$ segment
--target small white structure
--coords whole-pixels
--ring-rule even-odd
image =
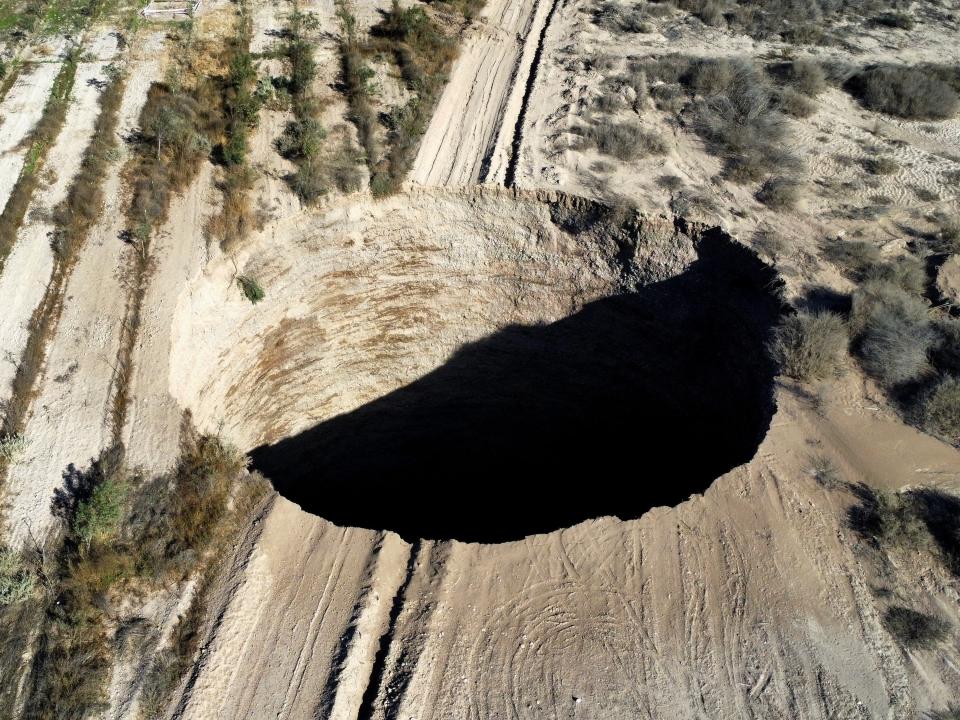
[[[152,0],[142,11],[143,16],[149,19],[156,19],[160,20],[171,19],[182,19],[190,17],[196,14],[200,7],[202,0]]]

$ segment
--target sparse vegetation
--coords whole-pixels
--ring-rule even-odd
[[[804,382],[835,376],[840,371],[846,354],[848,341],[846,325],[840,316],[829,312],[812,313],[800,312],[786,318],[776,329],[770,343],[770,352],[786,375]]]
[[[35,590],[36,582],[36,577],[35,573],[25,560],[23,554],[4,547],[0,547],[0,606],[6,606],[22,602],[32,596]]]
[[[921,120],[938,120],[952,117],[957,111],[960,101],[954,88],[926,66],[876,65],[855,74],[844,86],[868,109],[908,119]]]
[[[818,484],[827,489],[837,489],[844,485],[838,470],[830,458],[822,454],[818,454],[811,457],[810,462],[811,464],[810,473]]]
[[[584,135],[591,145],[603,154],[627,161],[650,155],[661,155],[669,151],[666,143],[659,134],[645,130],[635,123],[625,122],[620,123],[601,121],[590,126],[584,130]]]
[[[256,279],[245,275],[241,275],[237,277],[237,283],[245,297],[254,305],[261,301],[265,298],[265,291]]]
[[[923,649],[933,647],[947,636],[950,626],[947,621],[937,616],[921,612],[902,606],[892,606],[884,612],[883,623],[888,632],[896,638],[906,647],[913,649]]]
[[[800,200],[800,183],[793,179],[778,176],[767,179],[761,187],[757,194],[757,199],[772,209],[779,211],[792,210]]]
[[[890,175],[899,171],[899,164],[891,158],[886,156],[877,156],[868,159],[863,163],[868,172],[875,175]]]
[[[56,78],[40,119],[31,134],[27,145],[28,149],[22,170],[0,215],[0,269],[1,271],[15,243],[17,235],[39,182],[48,150],[53,144],[66,118],[79,58],[79,50],[75,47],[68,54]]]

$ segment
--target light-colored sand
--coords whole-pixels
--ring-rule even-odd
[[[956,647],[944,646],[936,653],[902,654],[879,625],[884,601],[869,590],[877,579],[841,520],[849,496],[820,488],[809,475],[811,452],[827,454],[850,482],[876,480],[869,464],[883,457],[883,476],[928,483],[955,479],[960,468],[959,454],[888,419],[871,419],[851,408],[830,406],[826,422],[785,389],[773,427],[753,462],[719,479],[708,492],[674,509],[660,508],[637,521],[593,520],[565,531],[498,546],[423,542],[415,546],[393,623],[374,630],[385,635],[381,681],[362,717],[470,718],[579,717],[909,717],[912,711],[945,702],[959,685],[948,664],[960,661]],[[394,588],[402,553],[387,568],[372,548],[375,533],[337,529],[279,500],[208,651],[181,717],[310,717],[328,695],[330,655],[350,654],[355,629],[341,624],[356,611],[358,591],[377,582]],[[924,564],[901,566],[888,581],[900,592],[958,621],[956,602],[942,571]],[[300,677],[289,664],[296,658],[310,658],[309,682],[291,705],[289,687]],[[342,647],[318,646],[317,624],[326,643],[338,639]],[[373,579],[360,580],[361,568],[373,569]]]
[[[479,19],[467,29],[460,54],[425,135],[411,173],[411,181],[430,186],[445,185],[449,186],[468,185],[483,181],[502,182],[511,151],[516,121],[538,38],[551,4],[548,0],[494,0],[485,6]]]
[[[44,373],[25,434],[30,444],[27,450],[10,469],[6,521],[15,543],[44,536],[52,520],[49,509],[54,489],[62,484],[62,474],[70,463],[84,469],[111,441],[110,395],[116,367],[120,330],[129,293],[125,278],[129,248],[119,237],[125,225],[121,171],[122,162],[112,164],[104,188],[105,203],[103,221],[93,228],[67,286],[62,317],[49,346]],[[120,141],[135,128],[150,84],[162,69],[154,62],[133,62],[119,113],[118,134]],[[85,100],[96,108],[96,94]]]
[[[54,81],[60,69],[60,63],[56,61],[32,64],[24,68],[0,105],[0,207],[5,206],[19,175],[28,148],[23,146],[30,132],[40,118]]]

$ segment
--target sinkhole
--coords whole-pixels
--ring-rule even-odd
[[[265,428],[251,447],[252,467],[270,479],[278,493],[308,511],[340,525],[395,531],[408,540],[423,538],[500,543],[559,529],[597,516],[638,517],[653,507],[678,504],[753,456],[774,413],[773,390],[775,368],[763,349],[782,308],[775,271],[722,231],[666,218],[652,220],[578,199],[531,203],[529,222],[517,231],[490,226],[481,200],[460,218],[454,240],[431,250],[446,258],[431,274],[430,312],[406,316],[391,308],[390,323],[408,322],[403,332],[382,340],[384,312],[368,307],[376,298],[414,292],[408,282],[391,284],[397,274],[359,259],[348,284],[336,285],[336,312],[329,273],[289,281],[314,303],[317,332],[262,330],[259,360],[231,370],[231,392],[245,402],[224,401],[222,407],[249,407],[236,426],[258,422]],[[426,252],[423,232],[443,232],[434,221],[406,230],[381,233],[383,242],[404,245],[404,262],[427,267],[408,253]],[[445,332],[472,312],[488,320],[500,306],[490,328],[441,352],[434,346],[452,342]],[[467,243],[491,243],[497,249],[464,259],[462,272],[451,272],[448,261]],[[393,368],[430,355],[427,369],[399,381]],[[383,211],[374,220],[408,228],[412,219]],[[286,414],[315,413],[303,428],[279,419]],[[573,301],[565,279],[577,274],[583,301]],[[220,376],[197,390],[200,399],[216,395]],[[515,258],[524,266],[506,283],[504,264]],[[290,272],[277,270],[272,293]],[[372,390],[363,384],[373,375],[380,379]],[[487,291],[498,282],[513,290]],[[527,298],[525,288],[536,286],[536,298]],[[445,290],[443,283],[454,276],[462,278]],[[258,318],[261,328],[281,321]],[[515,222],[500,211],[498,223]],[[383,258],[385,245],[370,257]]]

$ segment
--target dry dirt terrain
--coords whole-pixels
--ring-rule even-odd
[[[947,719],[960,717],[960,86],[960,5],[954,0],[887,4],[664,2],[573,0],[208,0],[188,18],[152,20],[138,3],[0,2],[0,418],[0,715],[11,718],[445,720],[677,718]],[[915,68],[926,99],[904,109],[909,88],[872,100],[864,77]]]

